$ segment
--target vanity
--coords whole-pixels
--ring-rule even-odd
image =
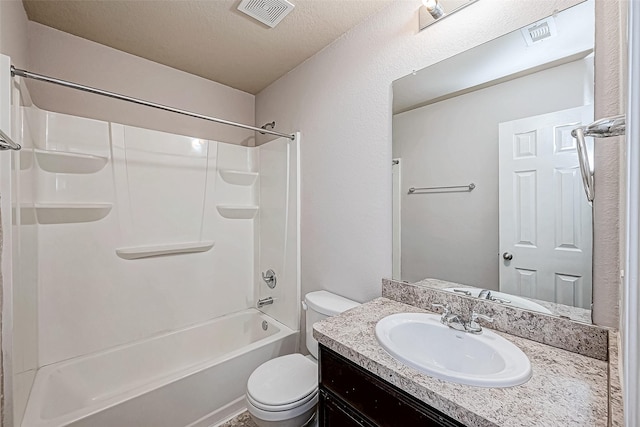
[[[376,376],[344,357],[326,347],[321,345],[319,355],[320,383],[319,414],[321,426],[370,426],[383,425],[463,427],[464,425],[398,388]]]
[[[456,298],[464,304],[466,298],[433,289],[416,289],[413,285],[383,280],[383,296],[339,315],[314,325],[314,337],[320,342],[320,393],[319,416],[321,426],[546,426],[609,426],[609,364],[605,356],[594,347],[575,345],[571,351],[510,334],[493,331],[521,349],[531,361],[532,377],[522,385],[503,388],[475,387],[437,379],[402,363],[384,350],[376,340],[375,325],[382,319],[395,313],[428,313],[422,306],[431,305],[435,298]],[[574,337],[565,340],[571,341],[581,334],[586,341],[608,345],[608,331],[589,325],[583,326],[598,329],[604,334],[604,340],[597,332],[591,337],[589,330],[568,332]],[[531,327],[540,331],[553,329],[546,323],[565,320],[535,313]],[[410,295],[416,305],[401,303],[402,295]],[[559,328],[557,335],[564,335]],[[502,328],[499,320],[496,328]]]

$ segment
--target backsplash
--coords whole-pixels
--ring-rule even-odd
[[[494,322],[490,324],[480,321],[485,326],[489,328],[601,360],[608,360],[608,329],[555,316],[519,309],[427,287],[388,279],[382,279],[382,296],[400,302],[428,310],[435,311],[431,304],[449,304],[453,312],[468,318],[473,310],[493,318]]]

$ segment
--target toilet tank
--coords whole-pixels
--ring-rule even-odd
[[[332,316],[337,315],[360,304],[356,302],[338,295],[325,291],[315,291],[305,295],[303,306],[306,313],[306,346],[310,353],[317,359],[318,355],[318,342],[313,337],[313,324]]]

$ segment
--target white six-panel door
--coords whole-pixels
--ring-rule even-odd
[[[593,106],[586,106],[503,123],[499,123],[499,154],[500,280],[500,290],[512,294],[586,308],[590,308],[592,281],[592,209],[586,198],[582,186],[575,141],[569,133],[577,126],[590,123],[593,117]]]

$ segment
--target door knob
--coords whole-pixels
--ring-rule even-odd
[[[502,254],[503,258],[503,259],[509,261],[513,259],[513,255],[510,253],[506,252]]]

